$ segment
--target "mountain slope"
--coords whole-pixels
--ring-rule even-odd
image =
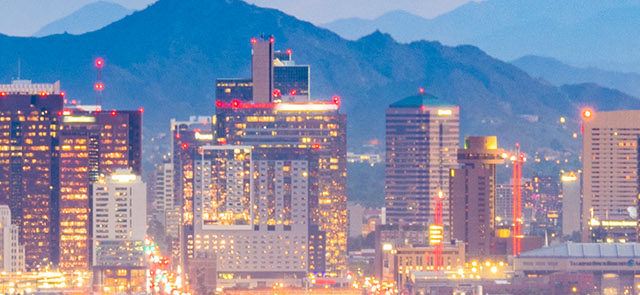
[[[511,62],[534,77],[540,77],[556,85],[587,83],[592,83],[620,90],[640,98],[640,74],[632,73],[626,73],[602,70],[597,68],[583,68],[571,66],[563,63],[555,59],[551,58],[527,55]]]
[[[560,145],[565,149],[576,151],[578,143],[566,135],[567,131],[554,123],[562,115],[577,120],[576,102],[558,88],[534,79],[513,65],[494,59],[477,48],[470,46],[448,47],[436,42],[423,41],[406,44],[397,43],[388,35],[377,32],[356,41],[348,41],[327,30],[321,29],[275,10],[261,8],[235,0],[162,0],[142,11],[137,12],[100,30],[76,36],[67,34],[35,38],[0,37],[0,79],[7,81],[15,74],[15,61],[22,60],[22,76],[37,81],[62,80],[66,92],[85,103],[94,103],[95,97],[92,88],[94,73],[92,62],[96,56],[103,56],[107,63],[104,72],[106,87],[103,100],[106,108],[132,108],[145,107],[145,126],[147,138],[166,131],[169,118],[185,118],[192,114],[213,114],[215,77],[248,76],[250,69],[250,37],[264,32],[275,35],[278,48],[293,48],[297,61],[312,64],[313,97],[326,97],[340,93],[349,117],[349,147],[356,148],[371,138],[384,139],[384,111],[390,103],[415,93],[418,86],[425,86],[428,92],[462,107],[462,134],[499,134],[502,145],[509,146],[518,141],[528,150]],[[536,122],[524,119],[522,115],[537,115],[541,119]],[[624,107],[640,108],[639,103],[630,103]],[[594,105],[600,110],[606,106]]]
[[[406,13],[393,13],[371,21],[343,20],[325,25],[342,35],[352,37],[361,32],[369,32],[374,28],[389,33],[400,41],[407,42],[423,39],[438,40],[448,45],[472,44],[499,58],[511,60],[527,54],[553,57],[573,64],[597,66],[601,68],[629,71],[640,71],[640,55],[634,53],[640,44],[640,40],[634,36],[640,35],[640,1],[634,0],[607,1],[591,0],[568,0],[564,1],[546,0],[488,0],[479,2],[470,2],[450,12],[429,20],[414,16],[408,18]]]
[[[104,1],[99,1],[93,3],[87,4],[71,14],[67,16],[43,26],[34,36],[39,37],[68,32],[75,35],[97,30],[117,20],[121,19],[132,12],[132,11],[118,4]]]

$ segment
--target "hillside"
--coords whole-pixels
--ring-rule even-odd
[[[594,66],[605,69],[611,70],[640,72],[640,56],[636,50],[640,45],[640,40],[634,37],[640,35],[640,1],[634,0],[607,1],[593,0],[487,0],[470,2],[452,11],[431,19],[426,19],[404,12],[392,12],[372,20],[352,19],[340,20],[324,25],[345,37],[359,37],[369,33],[376,29],[389,33],[400,41],[407,42],[424,39],[437,40],[448,45],[472,44],[501,59],[511,60],[524,55],[534,55],[547,56],[581,66]]]
[[[377,32],[355,41],[348,41],[329,31],[274,10],[261,8],[236,0],[161,0],[155,4],[97,31],[75,36],[66,34],[35,38],[0,37],[0,80],[7,81],[15,75],[16,60],[22,61],[22,76],[37,81],[62,80],[66,92],[85,103],[95,102],[92,86],[95,73],[91,63],[96,56],[103,56],[107,63],[104,74],[106,85],[103,100],[106,108],[145,108],[146,139],[167,130],[170,117],[186,118],[192,114],[213,114],[215,77],[247,76],[250,69],[250,37],[263,33],[274,34],[278,48],[293,48],[297,61],[312,65],[312,90],[314,98],[340,94],[349,117],[349,147],[354,150],[371,138],[384,139],[384,110],[390,103],[415,93],[419,85],[442,99],[462,105],[462,134],[499,134],[503,146],[512,146],[517,140],[529,151],[552,146],[575,151],[579,145],[556,122],[561,115],[577,121],[576,103],[557,87],[532,78],[517,67],[493,58],[477,48],[470,46],[446,47],[437,42],[420,41],[408,44],[397,43],[388,35]],[[625,107],[640,108],[640,102],[627,100]],[[523,115],[537,115],[540,120],[533,122]],[[595,105],[598,109],[607,107]]]
[[[121,19],[132,12],[132,11],[118,4],[104,1],[98,1],[84,6],[67,16],[52,22],[44,26],[33,35],[39,37],[57,34],[67,33],[75,35],[97,30],[117,20]]]

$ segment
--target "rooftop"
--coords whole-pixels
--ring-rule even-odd
[[[447,107],[451,107],[455,105],[446,102],[430,94],[424,93],[422,94],[418,94],[413,96],[407,97],[394,103],[389,106],[392,108],[418,108],[422,106]]]
[[[546,257],[569,258],[621,258],[640,257],[640,243],[578,243],[569,242],[565,243],[537,249],[525,252],[520,255],[521,257],[526,258]]]

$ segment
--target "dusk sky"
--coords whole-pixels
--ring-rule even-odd
[[[310,21],[317,24],[327,23],[337,19],[351,17],[374,18],[392,10],[405,10],[429,18],[436,16],[451,10],[470,0],[336,0],[247,0],[260,6],[280,9],[301,19]],[[0,33],[21,36],[30,36],[46,24],[70,14],[81,7],[97,0],[0,0],[0,11],[3,11],[3,16],[0,20]],[[142,9],[156,0],[110,0],[131,9]]]

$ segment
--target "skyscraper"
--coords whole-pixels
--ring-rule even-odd
[[[24,244],[26,268],[30,270],[55,264],[58,251],[58,172],[58,152],[55,148],[58,144],[58,117],[63,107],[63,94],[52,94],[42,91],[38,94],[14,94],[14,92],[2,91],[0,95],[0,204],[8,204],[11,210],[12,223],[20,226],[20,242]],[[2,89],[23,93],[31,93],[28,86],[8,89],[3,84]]]
[[[326,254],[324,264],[327,269],[319,269],[322,264],[310,265],[313,272],[337,275],[346,269],[347,212],[346,203],[346,116],[339,111],[340,99],[336,97],[329,101],[317,101],[302,103],[243,103],[237,102],[229,104],[217,100],[216,105],[217,133],[220,142],[235,145],[244,145],[259,148],[279,150],[290,148],[309,151],[317,158],[318,166],[317,188],[319,192],[317,200],[310,200],[310,224],[317,227],[317,231],[312,237],[323,237]],[[301,156],[303,161],[308,156]]]
[[[93,238],[92,247],[94,255],[92,261],[92,266],[94,270],[94,285],[98,286],[100,291],[106,290],[116,293],[133,292],[137,293],[146,290],[146,265],[144,251],[147,224],[146,219],[139,214],[146,212],[147,199],[146,187],[139,176],[133,173],[131,169],[119,169],[108,175],[103,175],[93,184],[92,227]]]
[[[19,241],[19,227],[16,225],[11,223],[11,212],[9,206],[5,205],[0,205],[0,271],[5,272],[21,272],[25,270],[24,259],[24,246]]]
[[[171,119],[171,153],[170,155],[172,163],[174,198],[173,210],[179,210],[180,214],[179,219],[179,234],[177,238],[171,242],[173,261],[179,261],[178,265],[182,265],[187,270],[188,259],[193,257],[193,186],[194,164],[196,152],[200,147],[214,143],[215,131],[213,127],[215,117],[199,116],[201,117],[193,116],[188,120],[182,121]]]
[[[103,111],[96,107],[85,107],[79,106],[71,109],[67,109],[62,112],[59,134],[60,154],[59,176],[60,180],[60,256],[59,267],[64,271],[87,270],[91,264],[91,184],[99,179],[99,175],[109,175],[119,169],[132,169],[136,173],[141,173],[141,138],[142,115],[140,111]]]
[[[220,78],[216,80],[216,100],[219,100],[227,102],[231,102],[232,100],[251,101],[253,97],[253,84],[251,78],[234,78],[228,79]]]
[[[298,65],[292,58],[293,51],[288,49],[284,52],[278,51],[275,53],[274,66],[274,89],[275,93],[281,95],[277,98],[284,102],[304,102],[310,99],[310,65]]]
[[[278,283],[299,287],[303,286],[303,281],[307,276],[309,259],[308,255],[309,203],[316,191],[314,186],[318,161],[300,154],[311,151],[295,149],[264,149],[247,146],[220,145],[202,147],[195,162],[194,189],[194,223],[195,243],[194,259],[215,257],[216,273],[209,274],[217,277],[219,287],[234,287],[243,286],[252,288],[271,285]]]
[[[495,236],[495,213],[496,165],[503,163],[502,152],[498,147],[497,136],[473,137],[466,137],[464,149],[458,150],[458,162],[461,167],[451,170],[450,196],[451,226],[452,238],[466,243],[466,254],[474,257],[485,257],[491,254]]]
[[[600,241],[609,240],[617,241],[621,240],[628,241],[636,241],[636,234],[637,218],[631,214],[637,206],[638,188],[638,138],[640,134],[640,127],[637,123],[640,119],[640,111],[630,110],[631,111],[593,112],[584,112],[583,117],[584,130],[583,143],[583,202],[582,215],[583,239]]]
[[[413,95],[390,105],[386,113],[386,156],[385,199],[387,223],[394,224],[420,224],[425,225],[432,221],[435,205],[435,197],[442,193],[444,200],[443,204],[444,208],[449,208],[449,171],[456,167],[457,152],[459,141],[459,107],[444,102],[436,97],[426,94]],[[448,226],[449,215],[446,209],[443,215],[445,230]]]
[[[253,98],[253,102],[271,102],[274,95],[274,72],[273,68],[274,50],[274,44],[275,40],[273,36],[268,37],[263,36],[255,38],[255,37],[251,39],[252,51],[252,68]]]
[[[575,232],[579,232],[581,228],[581,207],[582,203],[581,190],[581,181],[578,173],[572,171],[566,172],[561,175],[562,195],[562,236],[570,236]]]

